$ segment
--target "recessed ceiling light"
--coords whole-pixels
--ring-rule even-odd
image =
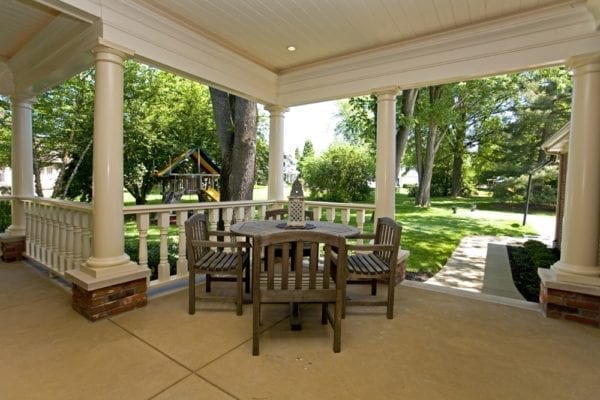
[[[291,52],[292,52],[296,51],[296,47],[292,45],[291,45],[287,47],[287,50]]]

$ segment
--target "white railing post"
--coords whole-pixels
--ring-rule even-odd
[[[136,223],[139,237],[138,260],[138,264],[143,267],[148,268],[148,247],[147,243],[149,224],[149,213],[136,214]]]
[[[350,209],[348,208],[342,208],[341,211],[341,220],[342,224],[349,224],[350,218]]]
[[[168,231],[170,223],[170,211],[158,213],[158,219],[160,234],[160,252],[158,268],[158,277],[159,281],[165,281],[170,279],[170,265],[168,261]]]
[[[186,241],[185,226],[185,222],[187,219],[188,213],[185,209],[184,211],[177,211],[177,223],[179,235],[178,252],[178,258],[176,267],[178,276],[183,276],[187,274],[188,262],[186,256]]]
[[[66,211],[63,209],[58,209],[59,215],[59,224],[60,228],[59,229],[60,233],[59,248],[60,246],[59,259],[58,270],[62,272],[66,270],[67,242],[67,234]]]
[[[81,220],[82,216],[81,212],[77,211],[73,211],[72,219],[73,229],[73,235],[74,239],[73,241],[72,269],[78,269],[82,261],[81,255],[82,247],[82,235]]]
[[[74,241],[73,230],[74,232],[73,225],[73,211],[67,210],[65,215],[66,233],[66,246],[65,257],[65,270],[73,269],[73,253]]]
[[[335,207],[330,207],[326,209],[326,217],[328,222],[334,222],[335,218],[335,211],[336,211]]]
[[[91,253],[91,214],[87,213],[82,214],[82,218],[81,222],[82,228],[82,250],[81,254],[82,258],[82,262],[86,260],[90,257]]]
[[[356,221],[357,227],[361,233],[364,229],[365,215],[365,209],[357,209],[356,214]]]

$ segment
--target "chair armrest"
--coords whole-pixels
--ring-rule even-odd
[[[244,242],[231,242],[219,241],[197,240],[193,240],[189,242],[193,246],[208,247],[234,248],[238,248],[242,249],[251,247],[250,243]]]
[[[347,245],[347,250],[350,251],[392,251],[394,247],[393,245],[377,244],[366,244],[362,245]]]
[[[360,234],[353,235],[349,237],[347,237],[347,240],[368,239],[372,240],[375,239],[375,234],[373,233],[358,233]]]

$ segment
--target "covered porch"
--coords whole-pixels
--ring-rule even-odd
[[[582,284],[585,293],[600,291],[598,248],[600,236],[600,113],[600,1],[540,0],[501,3],[491,0],[471,3],[473,7],[423,1],[411,8],[400,3],[377,2],[376,7],[337,1],[330,7],[284,3],[266,9],[256,2],[257,14],[232,3],[214,8],[214,2],[57,0],[32,2],[9,0],[2,20],[3,36],[0,58],[0,93],[10,97],[13,116],[12,157],[13,195],[0,199],[12,201],[12,223],[7,233],[24,240],[25,256],[43,264],[52,273],[65,277],[86,293],[148,279],[145,244],[151,214],[156,215],[160,232],[160,259],[158,281],[171,281],[166,252],[170,215],[175,212],[179,234],[177,280],[186,276],[183,224],[191,209],[169,205],[155,209],[123,208],[123,61],[131,57],[264,104],[270,113],[269,154],[269,200],[247,204],[222,204],[228,222],[235,218],[260,218],[266,208],[284,200],[282,171],[285,111],[292,106],[364,94],[377,95],[377,161],[375,206],[316,205],[327,220],[339,214],[343,223],[355,214],[358,228],[371,208],[376,216],[394,216],[396,96],[400,90],[541,67],[564,64],[573,70],[574,85],[571,148],[561,259],[547,280],[572,288]],[[34,198],[32,187],[32,116],[36,95],[91,65],[95,65],[94,164],[94,196],[92,205]],[[140,244],[136,263],[125,250],[124,229],[126,218],[121,215],[134,215]],[[218,209],[207,210],[215,224]],[[146,305],[146,298],[139,298],[139,305]],[[293,56],[286,48],[297,48]]]
[[[192,317],[188,315],[186,292],[177,292],[153,298],[147,307],[91,324],[70,308],[70,293],[58,282],[26,264],[0,262],[0,342],[4,361],[0,365],[0,391],[5,398],[51,399],[79,398],[94,399],[118,398],[139,399],[317,399],[398,399],[467,399],[484,397],[490,399],[596,399],[600,352],[600,330],[591,327],[544,318],[540,311],[482,301],[475,296],[461,297],[423,289],[423,284],[405,283],[396,289],[396,318],[388,321],[378,308],[350,309],[342,327],[342,353],[331,352],[331,329],[319,324],[319,310],[306,308],[303,331],[290,331],[286,318],[288,309],[282,305],[264,309],[260,357],[251,357],[252,315],[250,305],[246,305],[243,316],[235,317],[232,304],[207,304]]]

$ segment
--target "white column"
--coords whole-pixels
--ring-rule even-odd
[[[377,99],[377,121],[376,154],[377,158],[376,163],[376,180],[375,203],[376,207],[375,214],[375,218],[386,217],[395,218],[395,184],[396,180],[395,171],[395,151],[396,147],[395,143],[396,133],[396,96],[398,92],[397,88],[391,89],[376,93]]]
[[[269,200],[284,200],[283,160],[284,150],[284,113],[288,111],[286,108],[276,105],[272,105],[264,108],[270,112],[269,155],[268,197]]]
[[[82,266],[80,271],[74,271],[71,277],[88,290],[135,279],[146,276],[148,270],[130,262],[129,256],[124,253],[123,185],[123,63],[124,53],[104,46],[95,49],[96,61],[93,162],[93,219],[92,254]]]
[[[565,206],[560,260],[551,269],[560,274],[558,279],[582,281],[576,277],[600,277],[600,269],[598,265],[598,249],[600,237],[600,70],[600,54],[575,57],[568,62],[573,71],[573,89],[571,123],[565,197]]]
[[[12,194],[16,196],[33,197],[33,158],[32,135],[32,107],[33,99],[15,96],[11,98],[13,123],[12,124],[11,162],[12,176]],[[26,231],[26,220],[24,204],[19,200],[12,200],[12,218],[11,225],[6,231],[11,235],[25,235]]]

